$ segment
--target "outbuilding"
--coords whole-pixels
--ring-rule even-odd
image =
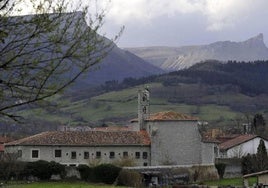
[[[264,171],[259,172],[248,174],[243,176],[244,180],[244,186],[249,187],[249,178],[252,177],[257,177],[257,184],[260,185],[267,187],[268,187],[268,170],[266,170]]]

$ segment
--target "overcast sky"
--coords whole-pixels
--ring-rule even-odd
[[[106,21],[103,29],[108,37],[115,35],[120,29],[120,27],[125,26],[123,34],[117,44],[121,47],[163,46],[178,46],[200,44],[206,44],[218,41],[242,41],[262,33],[264,34],[265,45],[268,45],[268,0],[112,0],[108,4],[103,0],[99,0],[100,6],[107,7]]]

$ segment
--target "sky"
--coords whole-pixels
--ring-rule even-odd
[[[81,1],[83,5],[89,6],[91,12],[105,10],[105,22],[100,34],[105,34],[109,39],[117,34],[123,26],[125,28],[117,44],[120,47],[133,47],[156,46],[175,46],[196,45],[209,44],[218,41],[243,41],[262,33],[264,34],[264,42],[268,47],[268,0],[67,0],[66,2],[72,1],[79,5],[78,1]],[[40,1],[51,1],[49,0],[18,0],[24,2],[21,6],[21,14],[27,14],[30,9],[28,5],[30,1],[36,4]]]
[[[96,1],[99,7],[104,7],[106,11],[105,23],[101,31],[109,38],[117,34],[122,26],[126,27],[117,44],[120,47],[133,47],[156,46],[178,46],[208,44],[218,41],[243,41],[262,33],[264,34],[264,40],[266,45],[268,45],[268,0],[114,0],[108,1],[102,0]]]

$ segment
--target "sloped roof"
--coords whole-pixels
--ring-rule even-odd
[[[226,150],[233,147],[248,141],[257,137],[258,137],[260,136],[249,134],[244,134],[246,135],[241,135],[227,141],[220,144],[219,146],[220,150]]]
[[[150,139],[148,133],[144,131],[135,132],[137,131],[120,131],[116,132],[114,131],[110,132],[100,131],[88,131],[84,132],[70,131],[65,132],[63,131],[55,131],[53,132],[45,132],[15,141],[5,144],[5,146],[20,145],[60,145],[83,146],[90,146],[95,145],[93,146],[104,145],[150,145]]]
[[[109,126],[105,127],[95,127],[91,129],[94,131],[130,131],[134,128],[126,126],[125,126]]]
[[[148,121],[196,121],[199,119],[195,117],[194,117],[184,114],[172,111],[163,111],[165,112],[160,112],[153,114],[152,113],[148,119],[145,120]],[[137,120],[139,119],[135,119],[131,120],[131,122],[139,121]]]
[[[219,144],[220,143],[219,140],[215,139],[216,138],[207,137],[203,137],[202,140],[202,142],[207,143],[215,143]]]

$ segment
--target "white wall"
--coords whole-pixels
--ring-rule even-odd
[[[84,147],[79,147],[71,146],[73,147],[63,146],[8,146],[6,148],[6,152],[17,152],[18,150],[22,150],[22,156],[18,160],[25,161],[35,161],[39,160],[54,161],[62,164],[71,165],[85,164],[89,165],[91,163],[112,163],[123,158],[123,152],[127,151],[129,158],[133,159],[133,160],[137,166],[143,166],[145,162],[150,166],[150,146],[113,146],[91,147],[82,146]],[[31,153],[32,149],[39,150],[39,158],[32,158]],[[59,158],[55,158],[55,150],[61,149],[62,156]],[[71,159],[71,154],[72,150],[76,152],[76,159]],[[89,152],[89,159],[84,159],[84,151]],[[101,150],[101,158],[99,159],[96,158],[96,152]],[[111,159],[109,155],[111,151],[115,152],[115,157]],[[135,158],[135,152],[140,152],[140,158],[138,159]],[[143,159],[142,153],[147,151],[147,159]]]
[[[257,153],[257,149],[261,139],[260,137],[257,137],[253,139],[241,144],[227,150],[227,156],[224,157],[231,158],[236,157],[241,158],[243,156],[247,155],[249,152],[249,154],[253,154]],[[268,141],[265,141],[264,139],[264,141],[266,148],[267,150],[268,148]]]

